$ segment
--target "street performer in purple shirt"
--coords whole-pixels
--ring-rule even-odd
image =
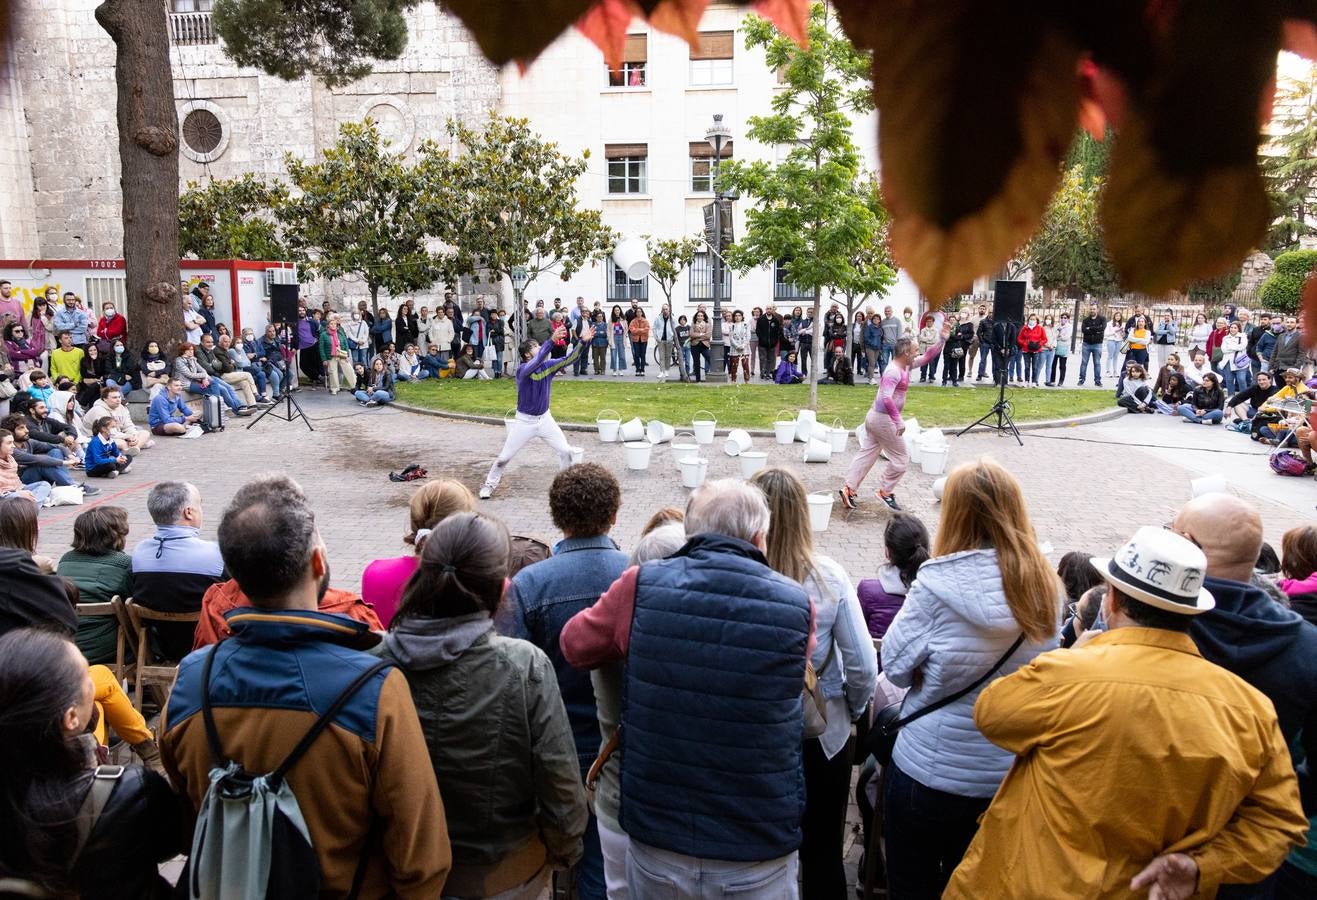
[[[557,452],[561,470],[571,465],[571,449],[562,431],[549,411],[551,382],[556,375],[571,365],[579,354],[589,347],[594,331],[593,326],[585,326],[574,349],[562,358],[549,359],[553,345],[565,343],[567,330],[560,324],[555,330],[551,340],[542,345],[532,339],[523,341],[520,347],[522,363],[515,374],[518,398],[516,418],[509,424],[504,445],[493,464],[479,493],[481,499],[489,498],[500,482],[505,469],[514,456],[531,440],[538,437]]]

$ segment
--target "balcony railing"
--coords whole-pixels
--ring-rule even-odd
[[[170,12],[169,17],[170,40],[172,45],[202,45],[218,43],[211,22],[211,12]]]

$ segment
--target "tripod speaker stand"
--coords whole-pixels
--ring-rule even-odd
[[[247,426],[249,430],[267,416],[273,414],[274,418],[284,421],[291,422],[300,417],[309,430],[315,430],[306,414],[298,402],[293,396],[290,385],[297,376],[296,369],[292,368],[286,376],[281,386],[281,394],[276,399],[275,404],[264,410],[251,421]],[[281,340],[281,346],[286,350],[287,339]],[[284,407],[283,411],[278,411],[282,402]]]
[[[1011,415],[1011,403],[1006,399],[1005,392],[1006,386],[1004,370],[998,379],[999,385],[999,399],[989,411],[977,421],[957,432],[957,436],[961,436],[972,429],[981,425],[992,427],[1000,434],[1008,433],[1014,436],[1018,443],[1022,446],[1022,439]],[[998,375],[994,366],[994,376]],[[999,352],[995,347],[992,352]],[[990,420],[996,419],[995,424]]]
[[[291,350],[291,335],[298,319],[298,302],[299,286],[295,284],[274,284],[270,286],[271,292],[271,322],[275,324],[279,337],[279,346],[282,359],[287,361],[296,359]],[[296,363],[290,365],[281,385],[281,392],[274,404],[263,411],[246,426],[249,430],[267,416],[273,414],[275,418],[289,422],[300,417],[311,432],[315,430],[306,414],[292,394],[291,387],[298,377]],[[277,412],[282,401],[284,408],[283,412]]]
[[[1025,282],[998,280],[995,285],[993,310],[992,343],[991,352],[1000,357],[1000,368],[996,357],[993,361],[993,376],[999,387],[999,398],[990,410],[977,421],[958,432],[956,436],[961,436],[975,427],[986,424],[996,429],[999,434],[1011,433],[1022,447],[1023,442],[1011,415],[1011,405],[1005,396],[1008,361],[1015,347],[1021,324],[1024,320]]]

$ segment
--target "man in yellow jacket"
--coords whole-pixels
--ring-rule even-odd
[[[1170,900],[1214,896],[1220,883],[1257,883],[1276,869],[1307,832],[1295,774],[1270,701],[1240,678],[1204,660],[1186,633],[1194,615],[1213,608],[1213,597],[1203,586],[1207,559],[1196,545],[1169,530],[1142,527],[1114,558],[1091,560],[1109,586],[1101,611],[1107,630],[1070,650],[1053,651],[985,688],[975,706],[976,727],[993,743],[1018,754],[943,898],[1127,897],[1132,893]]]

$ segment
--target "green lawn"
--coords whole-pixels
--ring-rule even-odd
[[[601,410],[614,410],[624,418],[658,419],[676,425],[689,423],[698,410],[712,413],[720,428],[737,427],[770,429],[780,409],[791,414],[808,403],[808,386],[747,385],[712,387],[673,383],[580,380],[558,377],[552,389],[552,411],[558,422],[592,423]],[[510,379],[483,382],[446,380],[398,384],[398,401],[416,406],[462,413],[501,417],[515,407],[515,383]],[[915,416],[922,425],[951,426],[968,424],[988,412],[998,393],[988,387],[951,389],[911,386],[904,411],[907,418]],[[1007,389],[1018,421],[1065,419],[1114,407],[1109,391],[1038,389]],[[818,418],[829,425],[838,417],[848,428],[860,423],[873,401],[877,388],[868,386],[844,387],[820,385]]]

